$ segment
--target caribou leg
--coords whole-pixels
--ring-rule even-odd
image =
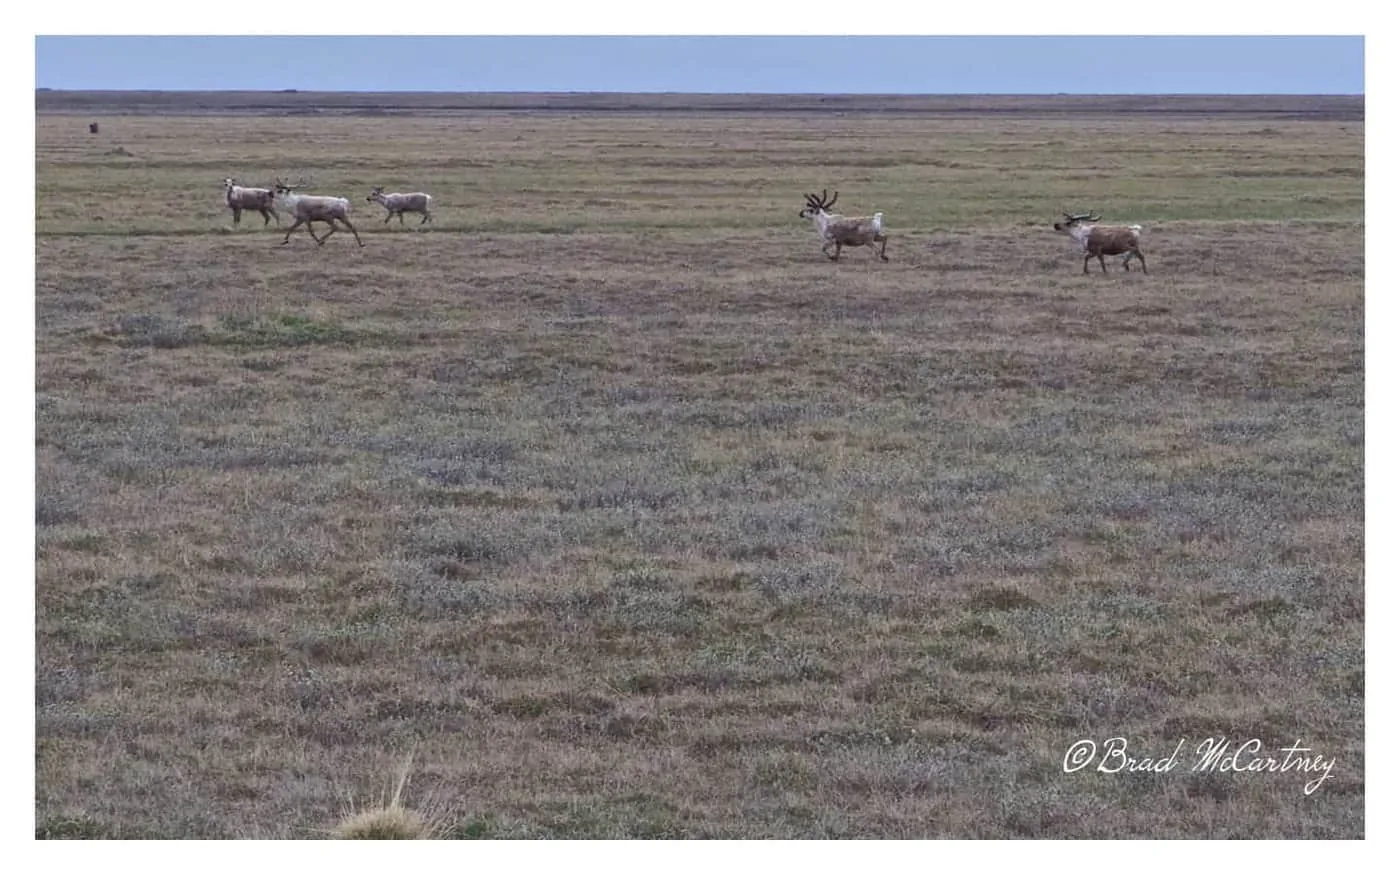
[[[346,218],[341,218],[338,220],[350,229],[360,247],[365,245],[359,237],[357,231],[351,223]]]
[[[298,217],[292,226],[287,231],[282,244],[279,245],[287,245],[291,235],[296,228],[305,223],[304,219]],[[310,227],[308,223],[308,231],[310,231]],[[312,236],[315,236],[313,232]]]

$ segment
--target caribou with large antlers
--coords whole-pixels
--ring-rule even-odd
[[[357,231],[348,219],[350,201],[344,197],[301,195],[293,192],[306,184],[304,180],[295,185],[284,182],[279,177],[276,181],[274,188],[278,202],[295,216],[295,223],[288,229],[282,245],[287,245],[293,230],[305,223],[309,233],[320,246],[337,230],[336,221],[340,222],[350,229],[358,244],[363,247]],[[317,238],[310,224],[315,221],[324,221],[331,229],[322,237]]]
[[[1122,255],[1124,270],[1130,270],[1129,263],[1134,256],[1142,263],[1143,273],[1147,272],[1145,260],[1139,248],[1139,242],[1142,226],[1138,225],[1124,226],[1105,226],[1096,224],[1101,218],[1088,213],[1072,214],[1065,212],[1065,221],[1053,223],[1054,229],[1067,234],[1079,243],[1084,253],[1084,274],[1089,272],[1088,264],[1091,258],[1097,257],[1104,272],[1108,272],[1103,257]]]
[[[868,246],[884,261],[888,261],[885,251],[887,238],[883,230],[883,213],[879,212],[867,217],[846,217],[829,212],[839,196],[839,191],[833,193],[828,201],[825,188],[820,197],[813,193],[806,194],[806,205],[798,214],[800,218],[812,219],[823,244],[821,250],[831,261],[838,261],[842,246]],[[877,251],[875,243],[880,243]],[[830,251],[834,247],[834,254]]]

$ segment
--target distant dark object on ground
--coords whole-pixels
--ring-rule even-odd
[[[89,129],[89,133],[94,135],[99,133],[99,123],[94,122],[89,124],[88,129]]]
[[[294,94],[299,93],[298,89],[292,88],[287,89],[283,89],[278,93],[290,94]]]

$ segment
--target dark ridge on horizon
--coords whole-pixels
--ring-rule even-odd
[[[1095,94],[875,94],[616,92],[328,92],[287,89],[268,91],[61,90],[36,88],[36,112],[143,115],[227,114],[232,115],[438,115],[485,111],[570,112],[833,112],[923,114],[1170,114],[1174,115],[1221,114],[1283,118],[1364,120],[1364,95]]]

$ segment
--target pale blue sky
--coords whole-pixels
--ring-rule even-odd
[[[36,37],[36,86],[58,89],[397,91],[584,91],[754,93],[1177,93],[1364,94],[1363,37],[973,36],[933,37],[541,36],[298,36],[46,37]]]

